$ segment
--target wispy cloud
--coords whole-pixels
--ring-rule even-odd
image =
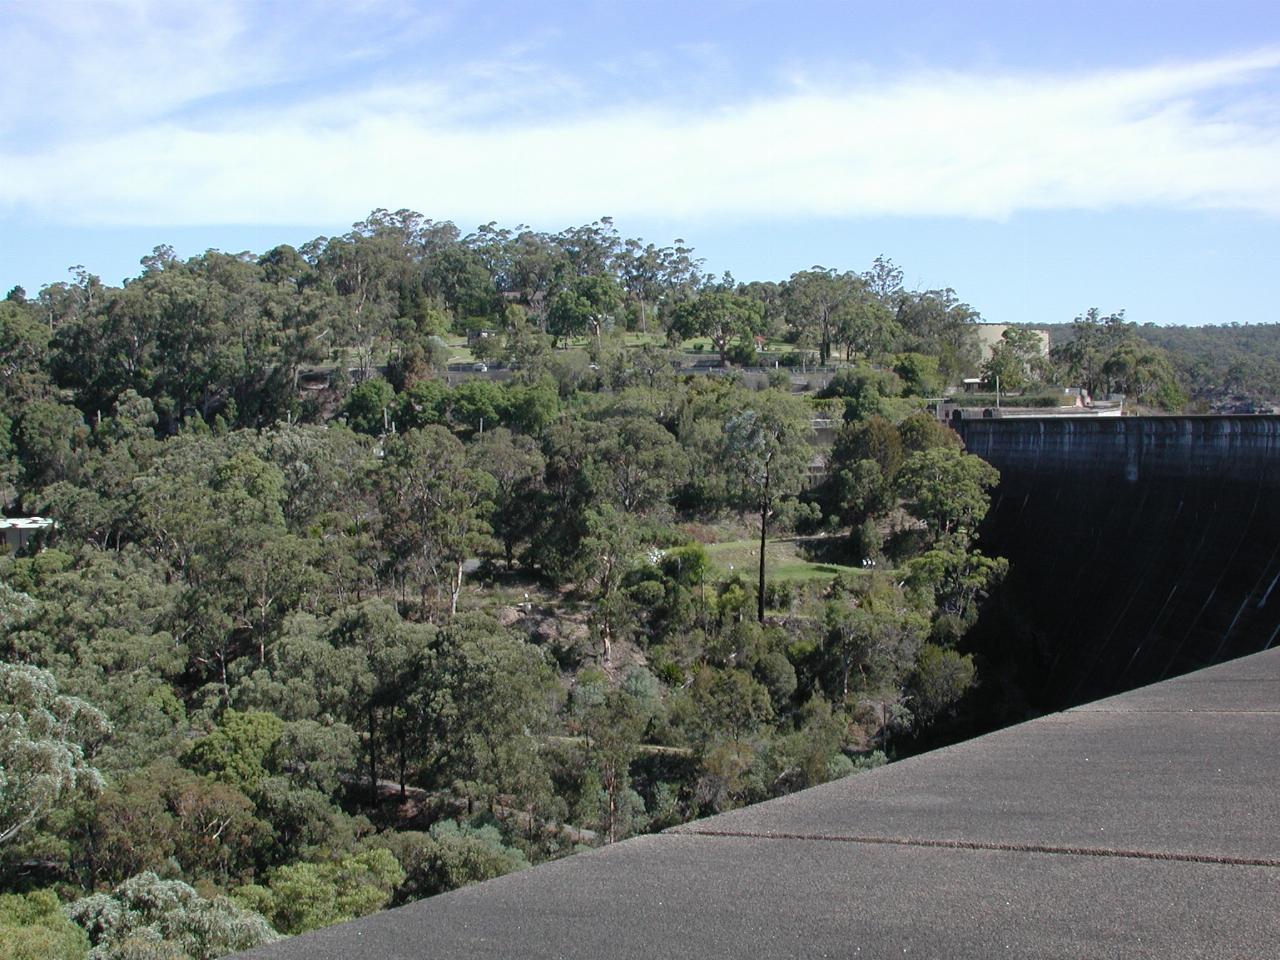
[[[253,91],[299,79],[299,62],[280,53],[281,38],[253,38],[241,8],[211,4],[181,8],[204,18],[196,31],[157,24],[155,5],[131,4],[136,29],[170,37],[140,47],[117,85],[107,54],[80,64],[73,79],[45,93],[61,119],[79,116],[73,94],[97,82],[108,89],[80,123],[59,123],[60,135],[0,146],[0,210],[70,222],[115,224],[328,223],[350,220],[377,206],[409,206],[435,217],[563,222],[596,216],[737,217],[924,215],[1001,218],[1026,210],[1138,207],[1238,209],[1280,216],[1280,130],[1275,92],[1280,49],[1202,61],[1068,75],[950,72],[794,82],[774,95],[687,109],[677,97],[618,106],[590,94],[586,79],[515,56],[478,60],[460,72],[372,77],[253,104]],[[0,100],[16,116],[29,107],[30,87]],[[219,95],[230,99],[215,110],[188,109]]]

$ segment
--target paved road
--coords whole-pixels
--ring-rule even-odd
[[[866,957],[1275,958],[1280,952],[1280,649],[1047,717],[805,792],[548,865],[261,949],[247,956],[276,959],[571,958]]]

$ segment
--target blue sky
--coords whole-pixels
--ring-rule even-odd
[[[878,253],[899,262],[911,287],[951,286],[992,321],[1064,322],[1091,305],[1155,323],[1278,322],[1273,286],[1280,243],[1280,5],[1270,2],[773,2],[769,0],[526,3],[396,0],[192,2],[177,0],[0,0],[0,291],[20,283],[32,292],[80,263],[112,284],[137,273],[139,258],[163,242],[187,257],[210,247],[239,252],[343,232],[375,207],[409,208],[467,229],[491,220],[553,230],[612,215],[623,234],[665,243],[682,236],[716,273],[730,268],[739,279],[781,279],[814,263],[863,270]]]

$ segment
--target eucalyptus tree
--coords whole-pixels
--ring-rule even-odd
[[[491,800],[502,794],[513,798],[516,807],[529,810],[547,806],[552,789],[541,745],[560,699],[560,689],[546,651],[508,633],[491,618],[464,613],[441,629],[436,647],[438,668],[436,673],[449,699],[449,710],[436,715],[442,726],[439,761],[434,771],[438,781],[471,799]]]
[[[729,468],[734,498],[739,505],[757,513],[759,518],[759,563],[757,599],[758,620],[763,623],[765,610],[766,549],[769,520],[783,498],[796,493],[801,489],[812,454],[810,439],[812,431],[807,410],[803,403],[790,396],[773,391],[765,391],[752,398],[751,405],[730,417],[724,426],[722,451]]]
[[[0,844],[4,844],[35,825],[52,810],[78,792],[97,793],[106,783],[92,761],[94,749],[112,732],[108,721],[96,707],[81,699],[61,694],[52,674],[36,667],[0,661],[0,796]]]
[[[613,640],[621,625],[631,619],[625,615],[627,598],[621,588],[626,575],[635,565],[641,542],[634,516],[606,503],[588,510],[585,519],[586,530],[580,545],[580,571],[576,576],[581,584],[591,583],[595,606],[595,618],[602,647],[602,657],[605,662],[611,662]]]
[[[897,300],[903,293],[904,272],[893,261],[883,255],[879,255],[874,260],[871,267],[861,275],[864,284],[868,291],[886,307],[892,309],[896,307]]]
[[[429,580],[443,581],[449,596],[449,615],[456,613],[466,560],[490,549],[492,531],[487,519],[492,507],[494,480],[471,463],[461,442],[442,426],[429,426],[390,438],[386,444],[384,460],[375,480],[382,517],[381,539],[390,556],[391,565],[402,585],[415,576],[424,595]]]
[[[109,892],[93,894],[70,905],[70,917],[89,933],[93,957],[160,956],[209,960],[278,940],[279,936],[264,917],[224,896],[205,897],[184,881],[163,879],[149,871],[124,881]]]
[[[84,931],[69,918],[53,889],[43,889],[24,894],[0,893],[0,943],[4,944],[4,955],[12,960],[85,960],[91,946]]]
[[[615,416],[593,425],[594,440],[591,453],[592,471],[597,493],[626,513],[647,514],[669,503],[676,489],[684,482],[688,472],[688,460],[676,439],[665,427],[644,416]]]
[[[627,239],[616,257],[620,281],[628,303],[634,304],[639,314],[639,329],[647,334],[649,321],[663,290],[662,284],[664,263],[663,251],[651,244],[642,244],[638,239]]]
[[[724,282],[704,287],[694,299],[684,301],[674,309],[669,326],[670,330],[685,339],[695,336],[707,336],[716,349],[722,366],[727,363],[727,353],[730,343],[735,340],[749,340],[766,332],[768,328],[763,302],[736,292],[731,278],[726,276]]]
[[[575,277],[554,296],[548,312],[548,332],[567,342],[569,338],[589,333],[595,338],[597,349],[600,349],[604,328],[613,320],[623,303],[622,291],[612,276],[604,272]]]
[[[801,335],[818,346],[820,363],[825,364],[831,355],[833,342],[838,335],[842,319],[857,304],[862,288],[861,280],[853,273],[838,273],[835,269],[815,266],[810,269],[793,274],[786,285],[784,296],[787,320]]]
[[[424,286],[429,293],[439,297],[454,316],[456,325],[469,327],[488,326],[501,315],[501,299],[492,274],[482,254],[461,243],[438,246],[429,252],[424,262]]]
[[[494,480],[493,510],[490,521],[495,535],[501,544],[504,558],[508,569],[512,567],[517,546],[527,541],[536,526],[536,513],[533,508],[544,488],[545,459],[533,439],[501,427],[487,432],[473,442],[470,452],[473,462]]]
[[[621,249],[621,241],[611,217],[604,217],[587,225],[565,229],[555,236],[555,241],[568,258],[575,273],[581,277],[605,274],[613,276],[615,267],[615,261]]]
[[[287,935],[297,935],[322,927],[345,922],[370,914],[387,906],[394,892],[405,880],[405,873],[389,849],[380,848],[363,851],[340,859],[317,863],[301,862],[278,867],[265,876],[263,883],[243,886],[234,891],[234,901],[262,915],[280,932]]]
[[[977,457],[952,448],[938,446],[915,453],[906,459],[895,479],[896,487],[911,513],[926,524],[933,539],[956,534],[969,540],[974,536],[978,524],[985,517],[990,505],[989,491],[999,481],[999,473],[994,467]]]
[[[572,271],[572,264],[568,255],[555,239],[543,233],[523,230],[511,241],[509,290],[517,294],[542,332],[547,333],[547,310],[552,296]]]
[[[12,295],[0,302],[0,410],[12,415],[18,413],[23,403],[49,395],[52,389],[48,369],[51,335],[48,327],[41,322],[37,304]]]
[[[909,341],[909,349],[938,356],[941,376],[953,381],[977,370],[980,357],[976,334],[976,325],[981,315],[968,304],[960,301],[953,289],[905,293],[898,297],[897,321]]]
[[[378,599],[355,606],[340,618],[329,635],[330,642],[356,664],[347,681],[350,687],[345,706],[348,721],[366,743],[368,782],[371,796],[376,798],[381,768],[389,760],[393,763],[403,798],[411,768],[419,769],[429,765],[441,748],[440,724],[451,709],[437,650],[437,631],[433,626],[404,621],[393,606]]]
[[[1043,353],[1043,340],[1037,332],[1026,328],[1010,327],[1003,332],[1000,342],[994,345],[991,356],[983,363],[983,374],[989,380],[998,379],[1001,390],[1017,390],[1029,385],[1042,383],[1045,378],[1047,357]]]
[[[824,620],[826,631],[824,646],[835,668],[835,691],[841,704],[849,698],[851,677],[856,671],[859,690],[900,689],[929,630],[929,609],[887,576],[874,576],[853,590],[837,590],[826,605]]]
[[[322,238],[316,242],[315,267],[320,280],[334,290],[338,297],[333,347],[352,349],[362,377],[368,375],[380,344],[384,343],[390,332],[393,319],[399,311],[400,282],[412,265],[405,256],[405,234],[383,220],[384,211],[375,211],[368,220],[355,224],[348,234],[333,239]]]
[[[637,755],[644,729],[652,714],[639,699],[623,688],[605,690],[602,696],[581,710],[579,720],[586,741],[585,760],[589,772],[596,776],[588,778],[588,786],[597,779],[600,787],[598,809],[592,819],[608,844],[626,838],[634,829],[637,809],[643,815],[643,803],[634,791],[630,774],[631,763]],[[585,798],[580,807],[590,807],[590,798]]]
[[[903,336],[891,308],[887,306],[866,287],[864,280],[859,279],[851,298],[837,315],[836,338],[846,346],[846,360],[852,360],[857,353],[870,358],[889,351]]]
[[[1103,369],[1114,391],[1135,398],[1138,402],[1152,404],[1170,411],[1180,410],[1185,404],[1187,397],[1174,371],[1168,355],[1162,348],[1144,342],[1136,338],[1114,350]]]

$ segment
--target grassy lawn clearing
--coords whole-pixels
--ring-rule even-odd
[[[833,577],[841,573],[865,573],[860,567],[808,561],[800,554],[794,541],[769,541],[766,545],[766,574],[769,579],[801,581]],[[706,544],[706,549],[716,569],[723,575],[738,573],[748,580],[756,575],[759,560],[758,541],[749,539]]]

